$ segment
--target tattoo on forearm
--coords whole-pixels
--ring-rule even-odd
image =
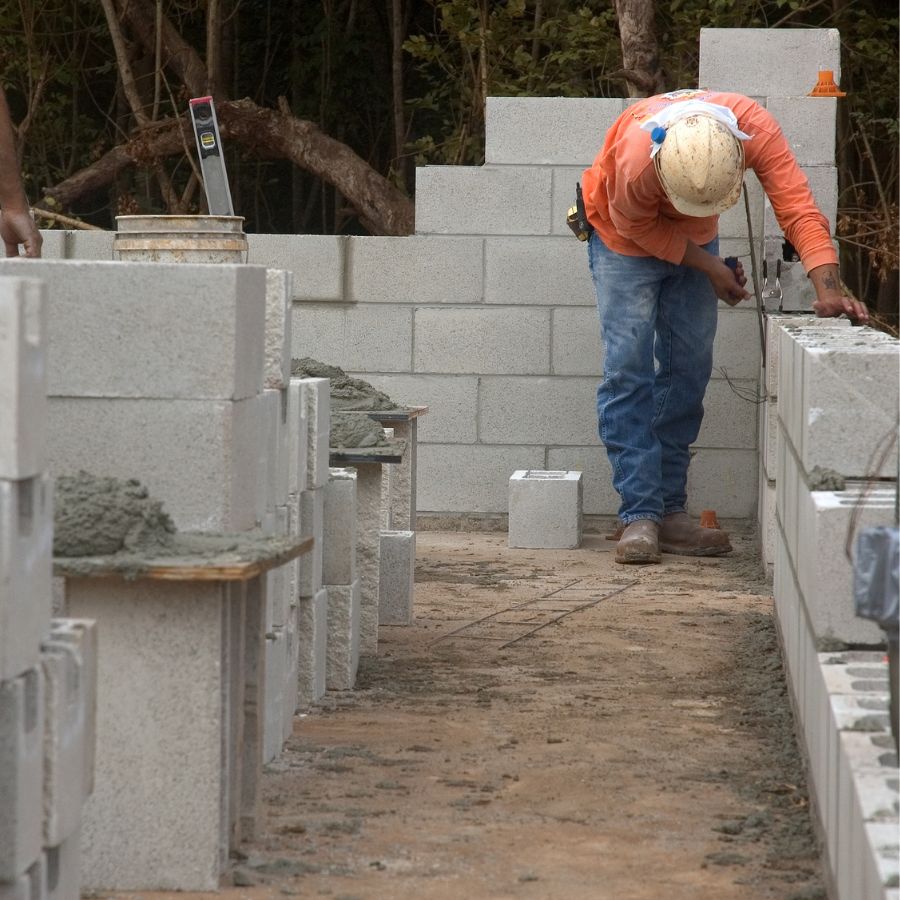
[[[823,282],[824,287],[831,289],[837,289],[838,285],[837,281],[832,273],[829,272],[824,275]]]

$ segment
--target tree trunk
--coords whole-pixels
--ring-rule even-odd
[[[619,74],[625,79],[630,97],[645,97],[665,90],[664,79],[660,66],[655,27],[655,0],[616,0],[616,11],[618,19],[623,58],[623,71]]]

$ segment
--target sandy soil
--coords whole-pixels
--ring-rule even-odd
[[[770,589],[758,574],[751,534],[733,535],[737,551],[729,558],[701,560],[667,556],[659,566],[623,567],[612,562],[613,544],[591,535],[579,551],[527,551],[506,549],[504,534],[418,533],[416,623],[410,628],[381,628],[379,657],[363,662],[357,691],[328,695],[323,705],[295,720],[294,737],[264,777],[265,818],[260,836],[235,863],[232,886],[215,895],[140,894],[144,898],[217,896],[222,898],[329,897],[333,900],[508,898],[527,900],[811,900],[825,897],[773,625]]]

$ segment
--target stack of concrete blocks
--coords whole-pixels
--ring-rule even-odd
[[[777,375],[777,429],[775,469],[775,606],[790,686],[807,754],[816,813],[825,835],[828,865],[839,899],[889,897],[887,886],[896,883],[898,853],[896,811],[888,802],[890,791],[872,785],[880,779],[898,779],[896,758],[888,752],[893,743],[881,713],[887,702],[887,670],[883,650],[869,653],[828,653],[837,646],[883,647],[884,634],[873,622],[855,617],[852,596],[852,565],[844,553],[851,536],[870,526],[891,524],[895,513],[897,452],[889,443],[897,429],[899,343],[883,333],[820,320],[770,318]],[[869,803],[873,791],[882,798],[873,810]],[[880,734],[856,734],[863,729]]]
[[[378,625],[407,626],[412,624],[414,616],[416,533],[416,494],[418,442],[418,415],[412,414],[404,421],[396,421],[384,432],[391,438],[405,445],[401,462],[382,466],[382,529],[380,537],[378,616]]]
[[[324,515],[326,490],[329,480],[330,384],[327,378],[292,378],[291,387],[299,392],[299,403],[306,420],[306,469],[300,479],[299,495],[301,535],[315,538],[312,550],[300,559],[298,593],[298,708],[305,709],[322,697],[326,689],[326,652],[328,637],[328,598],[323,579]]]
[[[836,897],[869,900],[896,898],[900,863],[897,852],[898,832],[898,780],[897,757],[889,727],[889,683],[882,652],[853,651],[821,654],[809,662],[805,696],[805,733],[819,735],[809,760],[811,778],[816,787],[817,812],[823,825],[824,838]]]
[[[80,835],[83,805],[93,788],[96,682],[96,631],[94,622],[51,618],[52,516],[52,483],[45,470],[47,315],[44,285],[32,278],[0,278],[0,897],[4,900],[76,900],[80,895]]]
[[[518,470],[509,479],[509,516],[508,545],[512,548],[545,549],[574,549],[580,547],[582,538],[583,483],[581,472]]]
[[[307,449],[306,419],[299,385],[291,385],[290,356],[292,299],[291,273],[282,270],[266,269],[266,319],[263,397],[265,401],[266,439],[261,445],[263,456],[259,472],[265,475],[266,508],[262,525],[264,533],[283,536],[301,536],[301,478],[305,478]],[[298,699],[300,629],[299,608],[300,559],[295,559],[287,564],[269,571],[266,578],[266,624],[265,718],[262,761],[269,762],[280,753],[284,742],[291,733]]]
[[[261,267],[50,261],[0,262],[0,272],[35,275],[47,281],[49,301],[48,434],[49,470],[55,475],[86,469],[99,474],[139,478],[172,515],[180,530],[243,531],[265,524],[271,508],[260,464],[268,453],[263,378],[267,272]],[[97,780],[81,828],[84,887],[100,889],[157,888],[214,889],[231,846],[252,831],[258,808],[264,720],[266,583],[260,577],[245,585],[70,578],[66,586],[68,614],[99,620],[103,639],[98,661]]]
[[[355,685],[360,653],[361,587],[357,566],[357,472],[353,469],[332,468],[325,488],[324,509],[323,577],[328,600],[326,687],[330,690],[349,690]]]

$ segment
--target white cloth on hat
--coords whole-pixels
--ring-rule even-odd
[[[726,126],[734,136],[742,140],[748,140],[753,138],[739,129],[735,114],[730,108],[700,100],[688,100],[670,104],[639,125],[641,129],[650,132],[659,127],[666,129],[678,120],[687,116],[701,113],[711,116]],[[654,141],[651,145],[651,158],[655,156],[663,143]]]

